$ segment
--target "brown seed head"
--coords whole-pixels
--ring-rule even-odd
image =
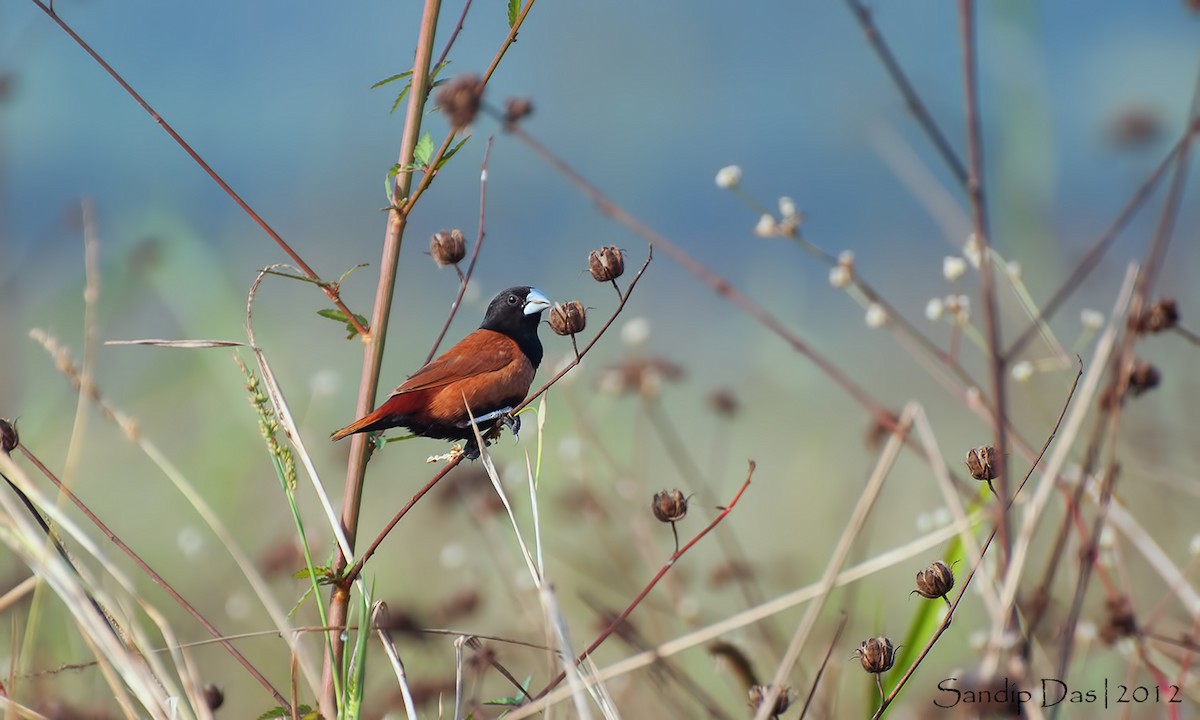
[[[553,331],[560,336],[574,335],[582,331],[586,326],[586,312],[582,304],[578,301],[570,301],[563,304],[555,304],[550,313],[549,322]]]
[[[605,246],[590,253],[588,258],[589,270],[592,277],[599,282],[611,282],[620,277],[624,271],[623,252],[614,246]]]
[[[1159,385],[1161,379],[1161,375],[1157,368],[1148,362],[1142,361],[1134,364],[1130,372],[1128,388],[1130,393],[1136,397]]]
[[[1156,333],[1171,329],[1177,325],[1180,318],[1176,301],[1171,298],[1161,298],[1151,306],[1143,311],[1133,324],[1135,331],[1142,334],[1151,333]]]
[[[459,229],[448,230],[441,230],[432,236],[430,244],[430,254],[435,262],[441,266],[454,265],[462,261],[466,253],[466,246],[464,236]]]
[[[224,704],[224,697],[223,690],[215,684],[209,683],[202,687],[203,698],[209,710],[214,711],[218,710]]]
[[[1106,601],[1107,611],[1106,620],[1100,630],[1100,637],[1106,644],[1111,645],[1123,638],[1134,636],[1138,633],[1138,627],[1132,602],[1129,596],[1123,594]]]
[[[863,641],[856,651],[863,669],[869,673],[878,674],[888,671],[892,668],[895,658],[895,650],[890,639],[880,636]]]
[[[505,101],[505,109],[504,122],[506,127],[510,128],[520,121],[532,114],[533,110],[533,105],[531,99],[522,97],[510,98]]]
[[[950,567],[942,561],[938,560],[916,574],[916,592],[927,599],[943,598],[953,589],[955,581],[953,573]]]
[[[966,465],[971,476],[975,479],[981,481],[989,481],[995,479],[998,475],[998,455],[994,447],[988,446],[980,446],[969,451],[966,458]]]
[[[19,445],[19,435],[18,435],[15,422],[4,418],[0,418],[0,452],[8,454]]]
[[[661,522],[676,522],[686,517],[688,500],[679,489],[660,491],[654,495],[651,508],[654,515]]]
[[[776,696],[774,704],[769,713],[770,717],[776,717],[784,713],[790,705],[792,700],[791,696],[792,692],[792,688],[785,688]],[[751,707],[756,711],[762,704],[770,693],[772,688],[770,685],[752,685],[748,692]]]
[[[436,98],[437,104],[455,129],[460,129],[470,124],[474,119],[480,108],[485,86],[483,79],[477,75],[464,75],[456,78],[445,85],[437,94]]]

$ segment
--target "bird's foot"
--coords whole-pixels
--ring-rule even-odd
[[[513,435],[515,439],[519,440],[519,433],[521,426],[521,421],[520,417],[507,412],[500,416],[500,420],[510,431]]]
[[[476,417],[469,421],[462,423],[462,427],[469,427],[472,422],[480,427],[485,423],[508,415],[512,412],[513,408],[509,406]],[[505,421],[506,426],[509,423]]]
[[[481,454],[480,448],[474,439],[469,439],[463,448],[459,451],[466,460],[475,460],[479,458]]]

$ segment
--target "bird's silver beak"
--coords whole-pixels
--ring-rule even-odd
[[[552,303],[544,294],[535,288],[531,288],[527,295],[523,309],[524,315],[533,315],[541,312],[551,307]]]

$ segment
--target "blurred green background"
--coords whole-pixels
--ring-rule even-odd
[[[722,165],[741,165],[744,189],[769,208],[788,195],[806,215],[804,236],[829,251],[853,250],[859,270],[916,325],[944,345],[951,330],[924,318],[925,301],[953,291],[942,277],[942,256],[959,253],[969,230],[965,198],[919,131],[842,3],[768,3],[539,3],[490,84],[486,98],[531,97],[536,111],[524,126],[627,209],[766,306],[891,408],[914,398],[925,403],[950,463],[991,434],[884,330],[867,330],[861,308],[827,282],[828,270],[789,242],[754,237],[757,214],[712,182]],[[113,427],[90,411],[84,435],[71,439],[77,398],[28,331],[41,327],[81,354],[83,334],[81,200],[95,203],[100,250],[99,340],[157,337],[243,340],[245,293],[258,268],[287,259],[152,121],[31,2],[0,2],[0,415],[19,418],[22,440],[57,470],[77,451],[70,474],[83,499],[228,634],[270,628],[224,553],[185,501]],[[700,484],[673,461],[643,401],[598,391],[599,371],[623,360],[661,356],[685,369],[683,380],[663,387],[662,408],[718,502],[728,501],[751,457],[760,463],[755,485],[726,525],[754,561],[767,596],[815,580],[875,458],[863,445],[867,415],[800,356],[659,253],[614,331],[548,400],[544,477],[551,573],[579,622],[574,638],[581,646],[595,634],[583,599],[622,608],[670,550],[669,534],[645,513],[651,491]],[[350,308],[369,316],[384,224],[384,181],[397,153],[403,113],[388,113],[399,87],[370,85],[410,67],[419,3],[103,3],[67,0],[55,7],[319,273],[330,279],[363,262],[341,291]],[[993,242],[1004,259],[1018,261],[1037,301],[1052,292],[1180,134],[1195,85],[1200,19],[1181,2],[981,2],[979,10],[980,74]],[[623,247],[633,268],[646,257],[645,242],[614,223],[493,121],[483,117],[412,216],[404,247],[382,386],[397,385],[424,357],[458,287],[453,271],[435,268],[426,254],[431,233],[456,226],[476,241],[482,151],[492,135],[485,246],[465,305],[447,336],[447,344],[475,327],[488,298],[506,285],[533,284],[557,301],[578,298],[593,308],[588,336],[613,307],[613,292],[586,276],[586,253],[604,244]],[[229,351],[99,346],[95,380],[189,476],[257,558],[288,537],[292,528]],[[473,587],[486,597],[481,613],[459,623],[503,633],[527,598],[512,574],[521,569],[508,532],[465,510],[428,504],[394,533],[373,568],[381,595],[432,625],[447,597]],[[317,314],[327,299],[309,285],[272,279],[259,295],[256,326],[333,498],[340,498],[346,448],[324,441],[352,418],[362,346]],[[1176,486],[1154,510],[1186,539],[1195,505],[1195,352],[1180,341],[1157,346],[1167,388],[1129,411],[1141,434],[1126,448],[1128,468]],[[874,17],[956,150],[964,154],[960,49],[954,12],[946,4],[879,2]],[[643,612],[658,641],[729,614],[743,603],[734,591],[705,585],[721,554],[702,546]],[[418,439],[389,446],[371,465],[362,534],[370,537],[433,471],[420,461],[443,445]],[[910,537],[942,499],[925,466],[908,456],[888,489],[861,557]],[[1081,309],[1109,311],[1127,262],[1143,257],[1158,205],[1138,217],[1052,325],[1068,348],[1081,336]],[[1160,291],[1179,298],[1186,322],[1196,304],[1198,191],[1188,187]],[[476,3],[442,76],[483,71],[507,30],[502,5]],[[1056,417],[1071,374],[1058,371],[1013,388],[1013,414],[1038,443]],[[904,626],[908,567],[876,584],[895,588],[896,606],[864,590],[843,642]],[[198,651],[202,669],[247,713],[270,703],[217,648]],[[447,641],[425,643],[409,671],[418,678],[443,677],[453,653]],[[44,667],[88,657],[62,626],[48,629]],[[494,452],[517,479],[536,439],[529,423],[518,446],[506,437]],[[87,672],[45,682],[48,691],[104,692],[98,676]],[[268,638],[245,646],[283,684],[288,668]],[[539,382],[570,352],[569,343],[543,329],[547,355]],[[742,408],[728,423],[711,411],[710,394],[730,389]],[[285,606],[300,595],[302,582],[275,580]],[[1007,338],[1025,326],[1006,292]],[[743,704],[734,681],[713,690],[734,709]],[[24,569],[11,559],[0,564],[6,584],[22,580]],[[460,7],[445,7],[438,48],[453,28]],[[964,347],[964,364],[983,379],[977,349]],[[602,521],[581,506],[581,491],[599,499]],[[435,113],[424,124],[438,142],[448,129]],[[200,640],[203,631],[180,618],[180,637]],[[149,597],[176,612],[140,575]],[[711,662],[698,650],[687,661],[702,669]],[[964,288],[979,309],[973,272]],[[760,647],[764,673],[777,659]],[[795,614],[777,621],[786,638]]]

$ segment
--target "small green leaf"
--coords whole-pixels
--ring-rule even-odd
[[[483,705],[500,706],[518,706],[524,703],[529,695],[528,690],[532,680],[532,676],[529,676],[522,682],[521,686],[526,692],[522,695],[516,695],[490,700],[483,701]]]
[[[434,149],[434,143],[430,134],[427,131],[420,139],[414,149],[414,162],[420,166],[423,167],[428,165],[432,157]]]
[[[519,15],[521,7],[520,0],[509,0],[508,5],[508,25],[511,29],[515,24]]]
[[[409,77],[413,74],[412,69],[403,73],[390,76],[371,85],[370,89],[375,89],[398,80]]]
[[[277,706],[259,716],[258,720],[269,720],[273,718],[291,718],[293,714],[281,706]],[[302,718],[306,719],[316,717],[313,710],[310,706],[301,704],[295,708],[296,713]]]
[[[344,323],[348,332],[347,339],[352,339],[357,333],[355,326],[348,321],[345,314],[339,310],[327,309],[318,310],[318,315],[335,321]],[[368,327],[368,321],[363,315],[355,314],[354,316],[362,327]]]
[[[468,135],[457,143],[436,163],[435,170],[440,170],[453,155],[472,137]]]

